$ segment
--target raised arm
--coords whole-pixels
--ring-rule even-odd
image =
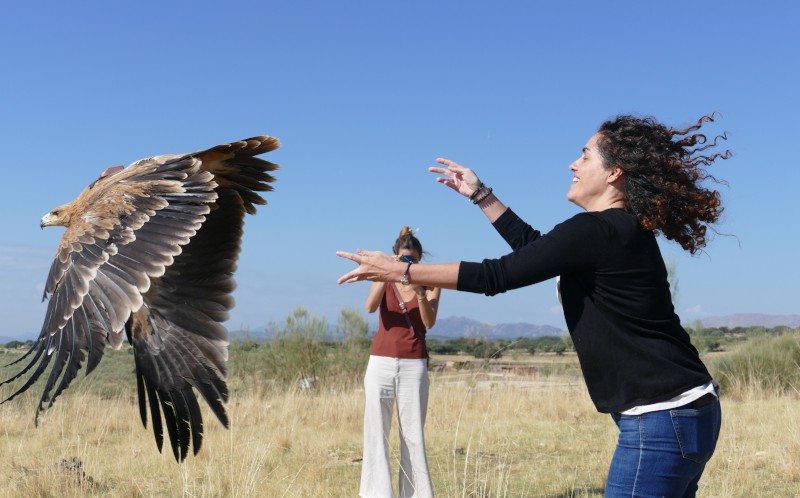
[[[416,293],[421,316],[426,329],[430,329],[435,325],[437,317],[439,300],[441,292],[441,288],[437,287],[434,288],[422,286],[415,286],[414,290]]]
[[[368,313],[372,313],[376,311],[379,307],[382,300],[385,292],[386,282],[373,282],[368,296],[365,303],[365,306]]]
[[[478,205],[492,224],[508,209],[494,194],[491,188],[483,184],[473,170],[448,159],[438,158],[435,160],[445,167],[430,167],[429,171],[444,176],[436,178],[437,182],[444,184],[465,197],[471,202]]]

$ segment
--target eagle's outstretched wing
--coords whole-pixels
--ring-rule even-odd
[[[30,358],[22,370],[3,384],[30,374],[23,385],[3,402],[30,388],[52,364],[36,414],[50,406],[76,376],[85,360],[87,375],[99,364],[106,343],[117,349],[123,342],[123,328],[134,349],[141,419],[146,426],[148,401],[157,444],[160,450],[163,442],[162,412],[176,460],[184,460],[191,440],[195,454],[201,446],[203,423],[193,387],[201,394],[226,428],[229,422],[223,405],[227,400],[227,331],[222,325],[233,305],[234,273],[239,254],[245,213],[255,214],[255,205],[266,204],[259,192],[271,190],[275,164],[253,157],[280,147],[276,138],[261,136],[190,154],[159,156],[139,161],[119,172],[97,179],[74,201],[47,214],[42,223],[67,226],[48,276],[44,298],[50,298],[40,337],[18,362]]]

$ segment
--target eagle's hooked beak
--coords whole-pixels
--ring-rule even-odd
[[[55,212],[50,212],[43,216],[40,222],[40,228],[42,229],[45,227],[52,225],[58,221],[58,216]]]

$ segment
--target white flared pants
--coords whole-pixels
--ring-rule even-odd
[[[369,360],[364,381],[366,403],[364,419],[364,440],[362,469],[359,495],[364,498],[394,498],[391,475],[390,445],[389,440],[394,402],[397,402],[400,443],[399,496],[403,498],[432,498],[433,492],[425,449],[424,428],[429,392],[429,382],[426,359],[402,359],[372,355]]]

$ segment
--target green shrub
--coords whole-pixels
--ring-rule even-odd
[[[701,353],[705,353],[719,350],[726,333],[728,329],[722,328],[703,328],[699,321],[692,327],[687,328],[691,341],[695,348]]]
[[[471,339],[468,348],[469,354],[478,359],[498,359],[502,357],[504,348],[502,343],[498,341],[479,339]]]
[[[712,373],[724,390],[758,390],[771,393],[781,394],[800,391],[800,332],[775,336],[765,335],[752,338],[743,343],[735,351],[711,364]]]
[[[456,355],[462,350],[450,341],[443,342],[437,339],[427,338],[426,341],[429,353],[433,354],[444,355]]]
[[[232,385],[231,389],[266,389],[294,387],[307,388],[316,388],[324,386],[339,386],[360,383],[368,361],[371,342],[368,336],[368,326],[366,318],[355,310],[342,310],[332,339],[326,320],[313,315],[300,306],[287,319],[284,328],[279,328],[272,323],[268,336],[274,337],[271,341],[258,344],[249,340],[233,342],[230,347],[230,369],[239,385]]]

